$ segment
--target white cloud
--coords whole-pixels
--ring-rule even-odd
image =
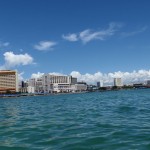
[[[31,78],[38,78],[43,77],[41,76],[45,74],[44,73],[38,72],[37,73],[33,73],[31,76]],[[47,74],[56,75],[64,75],[64,74],[56,72],[52,72]]]
[[[116,32],[122,25],[123,24],[115,23],[110,23],[108,28],[107,29],[97,30],[99,31],[94,31],[90,29],[86,29],[86,30],[79,32],[81,33],[75,33],[61,36],[64,38],[64,39],[69,41],[74,42],[80,40],[85,44],[93,40],[104,40],[109,37],[113,36]]]
[[[92,32],[91,30],[87,29],[88,30],[84,30],[84,31],[80,33],[80,38],[84,44],[93,40],[97,40],[95,39],[100,40],[102,40],[100,41],[107,39],[105,38],[109,37],[115,33],[112,31],[100,31]]]
[[[113,85],[113,79],[117,77],[123,78],[122,79],[124,84],[129,84],[138,82],[142,82],[148,80],[150,80],[150,70],[137,70],[139,71],[127,72],[121,72],[121,71],[105,74],[104,74],[100,72],[99,72],[92,74],[87,73],[85,74],[80,74],[82,73],[75,71],[73,71],[69,74],[71,75],[78,78],[78,81],[84,81],[90,84],[91,84],[95,83],[94,84],[99,81],[103,81],[106,85],[111,85],[109,84]]]
[[[14,53],[10,51],[11,52],[6,52],[2,55],[4,55],[4,59],[5,61],[4,65],[0,66],[0,69],[7,69],[15,67],[21,65],[26,65],[33,64],[33,58],[28,54],[27,53],[23,54],[14,54]]]
[[[136,35],[142,33],[146,31],[148,27],[146,26],[145,26],[140,29],[135,31],[129,32],[125,32],[121,33],[121,36],[124,37],[128,37]]]
[[[114,78],[122,78],[123,82],[123,84],[130,84],[143,82],[147,80],[150,80],[150,70],[137,70],[139,71],[126,72],[116,71],[118,72],[107,73],[107,74],[105,73],[97,72],[93,74],[88,73],[82,74],[80,72],[76,71],[73,71],[69,74],[72,76],[77,78],[79,82],[80,81],[83,81],[88,83],[89,84],[96,84],[96,82],[101,81],[103,81],[104,85],[113,85]],[[31,76],[31,78],[37,78],[41,77],[44,73],[39,72],[37,73],[33,73]],[[52,72],[48,74],[59,75],[63,75],[65,74],[55,72]]]
[[[23,54],[15,54],[12,52],[5,52],[4,54],[4,58],[7,65],[11,66],[24,65],[32,64],[33,62],[33,58],[28,54],[27,53]]]
[[[39,44],[34,45],[34,48],[40,51],[44,51],[51,50],[53,47],[54,46],[58,43],[51,41],[40,41]]]
[[[23,78],[24,72],[20,72],[22,73],[18,73],[18,77],[19,81],[23,81],[25,79]]]
[[[10,43],[8,42],[1,42],[0,40],[0,47],[5,47],[9,46]]]
[[[78,39],[77,34],[73,33],[74,34],[62,35],[63,40],[64,39],[72,42],[78,41]]]
[[[61,73],[55,72],[51,72],[47,74],[54,75],[59,75],[57,76],[61,75],[59,76],[64,75],[66,75]]]
[[[44,73],[39,72],[37,73],[33,73],[31,76],[31,78],[40,78]]]

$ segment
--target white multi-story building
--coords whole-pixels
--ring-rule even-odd
[[[77,84],[77,78],[73,77],[71,77],[71,84]]]
[[[36,85],[36,79],[34,78],[32,78],[28,80],[28,86],[35,87]]]
[[[53,91],[56,92],[67,92],[71,91],[71,84],[76,84],[77,82],[77,78],[72,78],[72,76],[58,75],[44,74],[42,77],[42,81],[43,89],[44,93],[52,93]]]
[[[98,87],[103,87],[103,81],[102,80],[98,82],[97,83],[97,87],[100,88]]]
[[[122,85],[122,79],[120,78],[114,78],[114,86],[116,86],[121,87]]]
[[[43,91],[43,85],[42,78],[37,78],[36,81],[35,88],[35,92],[40,93],[44,92]]]
[[[147,80],[147,85],[150,86],[150,80]]]
[[[42,78],[32,78],[28,80],[28,85],[29,89],[28,87],[28,92],[31,93],[35,92],[38,93],[42,93],[43,91],[43,82]],[[34,89],[34,90],[33,91],[33,89]]]
[[[85,84],[73,84],[75,85],[71,85],[71,88],[72,92],[77,92],[86,91],[87,89],[87,85]]]
[[[27,92],[30,93],[35,93],[35,87],[31,86],[28,86],[27,88]]]
[[[101,80],[100,83],[100,87],[101,87],[105,86],[103,84],[103,80]]]
[[[12,93],[18,92],[18,75],[17,71],[7,70],[0,70],[0,93],[5,93],[9,91],[10,92],[14,92]]]
[[[72,89],[72,85],[78,84],[77,83],[77,78],[73,78],[72,76],[60,75],[45,74],[40,78],[34,79],[36,78],[30,79],[29,78],[28,83],[29,89],[28,87],[28,92],[32,92],[34,91],[36,93],[44,93],[61,92],[68,92],[73,91]]]
[[[52,83],[51,76],[49,74],[45,74],[42,76],[42,80],[43,92],[46,93],[52,93],[53,89],[53,84]]]

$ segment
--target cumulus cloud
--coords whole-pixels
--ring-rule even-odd
[[[0,47],[5,47],[9,46],[10,43],[8,42],[1,42],[0,40]]]
[[[124,84],[129,84],[143,82],[147,80],[150,80],[150,70],[137,70],[139,71],[127,72],[122,72],[120,71],[106,74],[104,73],[99,72],[92,74],[87,73],[85,74],[81,74],[80,72],[76,71],[72,71],[70,74],[71,76],[79,78],[78,79],[78,81],[84,81],[88,83],[89,84],[93,84],[94,82],[94,84],[99,81],[104,81],[102,82],[106,85],[113,85],[113,79],[116,78],[122,78]]]
[[[45,74],[44,73],[38,72],[37,73],[33,73],[31,76],[31,78],[38,78],[43,77],[41,76]],[[54,75],[59,75],[57,76],[61,75],[65,75],[64,74],[56,72],[51,72],[47,74]]]
[[[80,81],[81,81],[85,82],[89,84],[95,84],[99,81],[103,82],[105,86],[106,85],[113,85],[114,78],[122,78],[123,84],[129,84],[145,82],[146,80],[150,80],[150,70],[137,70],[139,71],[126,72],[122,72],[120,71],[107,73],[97,72],[93,74],[88,73],[82,74],[80,72],[76,71],[73,71],[69,74],[73,77],[76,77],[80,83]],[[44,73],[39,72],[37,73],[33,73],[31,76],[31,78],[37,78],[41,77]],[[55,72],[52,72],[48,74],[57,75],[63,75],[65,74]]]
[[[58,43],[51,41],[40,41],[38,44],[34,45],[34,48],[37,50],[41,51],[45,51],[53,49],[53,45],[54,46]]]
[[[65,35],[61,36],[66,40],[73,42],[80,40],[85,44],[93,40],[101,40],[101,41],[106,39],[114,35],[119,29],[122,25],[123,24],[117,23],[110,23],[108,28],[106,29],[104,29],[96,31],[89,29],[87,29],[78,33],[76,33]]]
[[[44,73],[38,72],[37,73],[33,73],[31,76],[31,78],[38,78],[43,77],[41,76],[45,74]]]
[[[136,35],[142,33],[146,31],[148,27],[146,26],[145,26],[140,29],[135,31],[129,32],[125,32],[121,33],[121,36],[124,37],[128,37]]]
[[[59,76],[64,75],[66,75],[61,73],[55,72],[51,72],[47,74],[54,75],[59,75],[57,76],[61,75]]]
[[[12,52],[5,52],[4,54],[4,58],[7,65],[10,66],[25,65],[32,64],[33,62],[33,58],[28,54],[27,53],[23,54],[15,54]]]
[[[23,81],[25,79],[23,78],[24,72],[20,72],[22,73],[18,73],[18,77],[19,81]]]
[[[0,69],[7,69],[15,67],[21,65],[26,65],[33,64],[33,58],[28,54],[27,53],[23,54],[14,54],[14,53],[10,51],[11,52],[6,52],[2,55],[4,55],[4,59],[5,61],[4,65],[0,66]]]

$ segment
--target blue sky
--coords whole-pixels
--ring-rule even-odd
[[[150,54],[150,16],[149,18],[150,10],[150,0],[112,0],[46,0],[1,0],[0,3],[0,69],[16,69],[23,74],[24,78],[29,78],[34,73],[41,72],[46,73],[53,72],[57,72],[65,74],[69,74],[73,71],[79,72],[80,74],[84,74],[88,73],[92,75],[98,72],[106,73],[106,74],[120,71],[123,72],[130,72],[141,70],[149,70],[150,68],[149,58]]]

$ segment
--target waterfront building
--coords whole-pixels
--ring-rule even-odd
[[[73,78],[72,76],[60,75],[54,75],[48,74],[44,74],[42,77],[42,84],[44,93],[60,92],[70,92],[71,90],[71,85],[77,83],[77,78]]]
[[[26,87],[20,87],[19,90],[20,93],[28,93],[28,88]]]
[[[77,83],[77,78],[71,77],[73,76],[61,75],[57,75],[47,74],[43,74],[45,75],[41,75],[43,76],[39,78],[33,78],[28,80],[28,92],[33,93],[33,92],[38,93],[45,93],[62,92],[71,92],[72,90],[72,85],[78,84]]]
[[[114,86],[121,87],[122,85],[122,79],[120,78],[114,78]]]
[[[87,91],[96,91],[98,89],[97,86],[93,85],[87,85]]]
[[[32,78],[28,80],[28,86],[35,87],[36,85],[36,79],[34,78]]]
[[[97,86],[98,88],[103,87],[103,81],[102,80],[98,82],[97,81]]]
[[[19,88],[19,92],[24,93],[28,92],[29,93],[36,93],[34,92],[38,93],[42,93],[43,91],[43,89],[42,78],[32,78],[27,81],[28,82],[22,82],[23,84],[22,83],[22,87]]]
[[[78,84],[77,83],[77,78],[75,78],[71,76],[58,76],[54,78],[58,79],[54,82],[56,83],[53,83],[53,91],[56,92],[71,92],[72,90],[72,85]]]
[[[35,92],[39,93],[43,93],[43,83],[42,85],[43,81],[42,83],[42,78],[38,78],[36,79],[35,88]]]
[[[27,86],[28,88],[28,82],[24,81],[20,81],[19,84],[19,92],[22,93],[27,93],[28,91]]]
[[[100,85],[100,82],[97,82],[97,86],[99,89]]]
[[[18,92],[18,75],[17,71],[9,70],[0,70],[0,93],[6,93],[8,92],[13,93]]]
[[[71,91],[74,92],[80,92],[88,90],[87,89],[87,85],[85,84],[73,84],[75,85],[71,85]]]
[[[52,93],[53,91],[53,86],[52,82],[53,82],[50,75],[49,74],[45,74],[42,76],[42,80],[43,92],[46,93]]]
[[[28,85],[27,90],[28,93],[35,93],[36,83],[36,79],[34,78],[32,78],[27,81]]]
[[[71,86],[71,84],[60,84],[56,83],[58,84],[53,84],[53,91],[56,92],[68,92],[72,91]]]
[[[27,92],[30,93],[35,93],[35,87],[29,86],[27,88]]]
[[[77,78],[73,77],[71,77],[71,84],[77,84]]]
[[[146,88],[146,86],[142,83],[137,83],[132,85],[134,86],[132,87],[137,88]]]
[[[101,80],[100,83],[100,87],[104,87],[103,80]]]
[[[150,86],[150,80],[147,80],[147,86]]]

